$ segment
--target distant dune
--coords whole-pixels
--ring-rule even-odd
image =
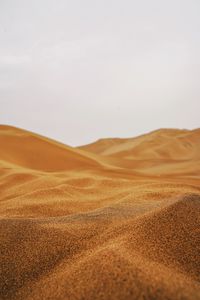
[[[200,299],[200,129],[192,130],[162,129],[134,138],[122,139],[103,139],[91,144],[76,148],[64,145],[48,138],[15,127],[0,125],[0,132],[0,266],[0,299],[67,300],[85,299],[89,300],[98,299],[112,300],[121,299]]]
[[[112,139],[102,139],[91,144],[80,147],[79,148],[86,151],[102,155],[116,165],[125,168],[134,169],[153,174],[170,174],[174,173],[183,175],[184,174],[199,175],[200,171],[200,129],[190,130],[164,129],[160,129],[135,138],[121,139],[116,138]]]

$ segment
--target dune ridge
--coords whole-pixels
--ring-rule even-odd
[[[0,264],[0,299],[89,299],[200,299],[200,173],[199,164],[200,130],[185,130],[165,129],[155,131],[137,138],[125,139],[106,139],[78,148],[67,146],[33,133],[15,127],[0,125],[0,132]]]

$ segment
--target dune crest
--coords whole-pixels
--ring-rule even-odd
[[[103,139],[92,144],[76,148],[64,145],[48,138],[15,127],[0,125],[0,132],[0,253],[0,299],[24,299],[50,299],[54,300],[101,299],[109,300],[116,299],[200,299],[200,242],[199,238],[200,218],[200,130],[161,129],[135,138],[123,139]]]

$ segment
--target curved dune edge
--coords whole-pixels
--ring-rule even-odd
[[[199,233],[200,223],[200,182],[198,167],[193,168],[197,158],[198,141],[192,144],[192,156],[178,172],[157,175],[153,166],[156,159],[149,163],[149,175],[146,168],[137,166],[139,174],[125,164],[124,159],[96,154],[66,146],[23,130],[1,125],[0,130],[0,140],[3,145],[0,150],[0,263],[0,299],[7,299],[112,299],[200,299],[200,257],[199,253],[200,247]],[[179,136],[181,131],[173,131],[173,137]],[[163,134],[168,139],[172,131]],[[192,133],[184,130],[183,135]],[[150,139],[147,134],[143,139]],[[161,131],[152,134],[157,136]],[[193,135],[199,134],[197,130]],[[110,143],[107,147],[109,151]]]

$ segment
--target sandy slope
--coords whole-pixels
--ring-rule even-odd
[[[142,299],[200,299],[200,178],[199,154],[200,146],[200,130],[161,130],[133,139],[107,139],[76,149],[23,130],[7,126],[0,126],[0,258],[0,299]]]
[[[135,138],[123,139],[103,139],[88,145],[85,145],[79,148],[95,154],[101,154],[102,156],[113,164],[119,167],[126,168],[142,172],[148,174],[157,174],[161,175],[172,174],[181,175],[185,174],[194,176],[195,174],[199,175],[200,171],[200,129],[191,130],[161,129]]]

